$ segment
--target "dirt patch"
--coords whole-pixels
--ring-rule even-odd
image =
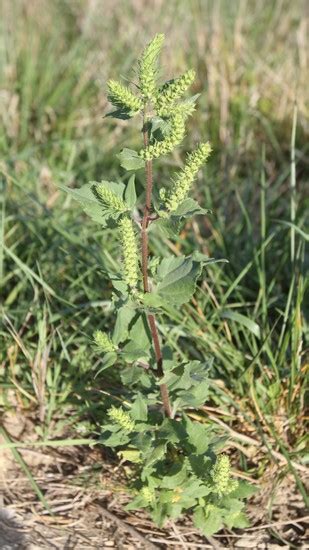
[[[43,550],[47,549],[64,550],[109,549],[130,550],[142,548],[150,549],[218,548],[270,550],[294,548],[303,549],[308,548],[306,534],[306,522],[309,518],[305,516],[303,501],[292,476],[282,476],[278,470],[269,471],[261,482],[261,489],[249,503],[248,512],[253,528],[231,532],[226,530],[210,538],[202,537],[187,517],[176,523],[169,522],[164,529],[157,529],[144,512],[128,513],[124,508],[129,499],[124,490],[126,471],[115,462],[111,456],[107,456],[98,448],[73,447],[49,448],[19,449],[20,457],[33,476],[32,482],[22,464],[15,461],[11,449],[0,451],[1,476],[0,521],[0,550]],[[34,482],[41,493],[41,498],[34,488]],[[42,500],[47,502],[50,510],[46,509]],[[23,431],[28,432],[24,424]],[[22,434],[13,434],[19,438]],[[7,430],[10,424],[6,421]]]

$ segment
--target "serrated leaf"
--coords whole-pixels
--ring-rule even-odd
[[[128,286],[126,282],[118,275],[112,274],[110,274],[110,279],[114,289],[120,293],[124,299],[128,297]]]
[[[177,443],[183,441],[186,437],[186,432],[183,425],[179,422],[168,418],[166,418],[162,424],[159,433],[159,438],[165,440],[170,443]]]
[[[171,390],[180,389],[189,389],[194,386],[198,385],[202,382],[208,377],[209,363],[202,363],[197,360],[184,363],[179,365],[168,370],[165,375],[161,382],[167,384]]]
[[[105,227],[110,221],[117,220],[120,213],[109,208],[101,202],[98,196],[96,196],[95,190],[95,186],[100,184],[97,182],[91,182],[78,189],[72,189],[63,185],[58,185],[59,188],[71,196],[80,203],[85,213],[94,221]],[[105,180],[99,183],[103,184],[114,193],[121,198],[123,198],[124,184],[120,182],[118,183]]]
[[[158,444],[155,448],[151,449],[151,450],[147,459],[145,463],[145,467],[148,467],[155,463],[165,456],[167,442],[164,443]]]
[[[206,536],[210,536],[216,533],[222,528],[223,524],[222,515],[219,509],[215,507],[211,507],[213,508],[206,513],[204,509],[200,508],[194,511],[193,517],[194,525]]]
[[[224,522],[227,526],[229,529],[236,528],[244,529],[250,527],[250,522],[249,522],[247,517],[246,516],[243,512],[238,512],[240,513],[232,513],[224,518]]]
[[[93,193],[92,189],[93,183],[88,183],[90,184],[85,184],[82,188],[78,189],[72,189],[63,185],[58,185],[59,188],[64,191],[78,201],[82,207],[84,211],[92,220],[105,226],[110,216],[108,212],[104,211],[104,210]]]
[[[211,438],[211,434],[209,428],[198,422],[193,422],[186,416],[186,429],[188,438],[188,442],[193,446],[197,455],[204,454],[208,449]]]
[[[143,397],[141,393],[138,393],[137,397],[132,406],[130,412],[130,416],[136,421],[147,421],[148,414],[146,398]]]
[[[179,206],[176,211],[172,213],[172,218],[176,217],[183,218],[191,217],[195,215],[204,215],[212,212],[210,211],[212,210],[202,208],[198,203],[198,202],[191,198],[186,198]]]
[[[161,218],[157,220],[150,226],[150,230],[157,228],[158,228],[161,233],[165,236],[174,238],[176,233],[177,235],[183,225],[180,218],[170,217],[172,218],[166,219]]]
[[[132,174],[127,185],[125,189],[124,198],[126,203],[130,209],[133,209],[136,203],[137,198],[135,186],[135,174]]]
[[[134,324],[129,333],[129,337],[130,341],[123,349],[124,352],[133,352],[143,350],[144,353],[150,349],[152,341],[150,332],[146,316],[144,314],[140,314],[137,318]]]
[[[116,156],[119,158],[121,166],[125,169],[129,171],[132,170],[137,170],[144,167],[145,165],[145,161],[140,157],[136,151],[126,148],[125,148]]]
[[[181,258],[164,259],[160,265],[158,271],[159,276],[165,273],[161,281],[157,287],[157,293],[171,305],[180,305],[189,301],[194,294],[197,280],[201,273],[202,267],[199,262],[194,262],[191,257],[179,257]]]
[[[124,368],[121,372],[121,380],[124,386],[134,386],[135,384],[139,384],[145,388],[150,388],[152,384],[151,376],[150,378],[148,371],[146,371],[142,368],[134,365],[130,365],[130,367]]]
[[[105,446],[114,447],[125,445],[130,441],[130,439],[127,434],[126,435],[123,431],[120,431],[113,433],[105,438],[103,435],[102,440],[102,441]]]
[[[136,310],[132,301],[129,301],[117,309],[117,314],[116,321],[113,334],[113,342],[118,345],[118,344],[123,342],[128,339],[129,333],[129,326],[132,320],[136,314]]]
[[[187,477],[187,472],[185,468],[180,465],[174,465],[168,475],[164,476],[160,484],[161,488],[172,489],[181,486],[186,479]]]
[[[208,380],[204,380],[197,385],[193,387],[188,391],[183,391],[179,392],[177,396],[180,401],[180,406],[184,407],[188,406],[197,408],[205,404],[207,400],[209,392],[209,384]]]
[[[239,499],[243,499],[248,498],[254,494],[259,490],[256,486],[252,485],[247,482],[240,480],[237,487],[230,495],[234,500],[234,498]]]

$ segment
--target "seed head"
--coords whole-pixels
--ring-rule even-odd
[[[163,44],[164,40],[164,34],[157,34],[147,46],[144,50],[138,63],[139,71],[140,90],[144,99],[155,100],[156,96],[156,84],[157,64],[157,60]]]
[[[121,235],[121,239],[123,251],[124,263],[124,275],[126,283],[131,287],[136,287],[138,280],[138,250],[137,246],[135,233],[132,220],[126,216],[120,219],[119,224]]]
[[[117,408],[113,406],[112,406],[107,413],[111,420],[118,424],[125,432],[129,433],[133,431],[135,427],[135,424],[128,412],[125,411],[121,408]]]
[[[184,118],[181,113],[176,112],[171,118],[171,132],[164,140],[160,141],[156,140],[153,144],[148,145],[146,148],[141,150],[139,154],[144,160],[148,161],[159,157],[167,154],[173,150],[183,139],[185,134],[185,129]]]
[[[174,212],[186,198],[189,192],[193,182],[201,166],[207,159],[211,151],[211,147],[208,141],[205,143],[201,143],[196,150],[188,155],[186,164],[183,169],[178,175],[174,183],[165,200],[165,207],[168,212]]]
[[[117,348],[113,343],[109,335],[101,330],[97,330],[94,334],[93,336],[96,344],[100,349],[102,351],[105,353],[112,352],[116,352]]]
[[[195,77],[195,70],[190,69],[179,77],[163,85],[159,91],[156,102],[157,114],[160,116],[167,116],[171,110],[174,106],[175,102],[181,98],[185,92],[193,82]]]
[[[223,454],[218,457],[214,466],[211,472],[212,479],[215,485],[215,492],[220,496],[226,495],[230,493],[237,488],[238,482],[231,479],[231,472],[230,461],[228,456]]]
[[[148,504],[150,504],[154,502],[155,498],[155,494],[153,490],[149,487],[148,486],[144,486],[141,490],[140,492],[142,497],[143,497]]]
[[[104,204],[105,206],[114,210],[120,213],[125,212],[128,208],[124,201],[115,193],[107,187],[104,183],[100,183],[95,186],[95,192],[99,198]]]
[[[143,107],[143,103],[141,99],[135,96],[129,88],[122,84],[114,80],[109,80],[107,84],[108,88],[108,98],[111,103],[115,106],[121,109],[127,110],[135,114],[140,111]]]

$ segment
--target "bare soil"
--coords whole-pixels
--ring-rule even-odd
[[[84,447],[47,448],[32,450],[19,448],[19,453],[49,505],[50,511],[45,508],[35,491],[21,463],[16,461],[10,449],[0,450],[0,550],[41,550],[45,549],[66,550],[106,549],[132,550],[142,548],[174,549],[217,548],[272,550],[293,548],[302,549],[309,548],[306,527],[309,517],[304,509],[303,500],[296,487],[293,476],[278,476],[278,472],[270,471],[261,481],[261,489],[248,505],[248,512],[252,525],[250,529],[222,532],[211,538],[201,536],[187,517],[176,523],[169,522],[164,529],[157,529],[144,512],[129,513],[123,509],[129,499],[124,490],[125,476],[131,474],[125,465],[119,466],[112,458],[96,448],[90,450]],[[14,419],[6,416],[4,424],[12,439],[29,441],[30,433],[35,433],[30,421],[15,415]],[[305,473],[300,474],[305,482]],[[5,441],[0,436],[0,444]],[[275,477],[278,481],[274,487]]]

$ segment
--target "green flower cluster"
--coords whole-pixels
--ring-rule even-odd
[[[114,210],[120,213],[125,212],[128,208],[124,201],[115,193],[108,188],[103,182],[99,184],[95,185],[95,192],[99,198],[104,204],[105,206]]]
[[[208,141],[205,143],[201,143],[196,150],[188,155],[186,164],[175,180],[171,190],[166,196],[165,201],[165,207],[168,212],[175,212],[177,209],[187,196],[194,180],[201,166],[207,159],[211,151],[211,147]]]
[[[230,461],[228,456],[223,454],[218,457],[214,466],[211,472],[212,479],[215,485],[215,491],[219,496],[223,496],[229,494],[237,488],[238,484],[236,480],[231,480],[231,470]]]
[[[107,82],[108,90],[108,98],[111,103],[118,108],[123,109],[135,114],[143,108],[143,104],[142,100],[134,95],[131,90],[122,84],[114,80],[110,80]]]
[[[173,114],[180,114],[183,118],[185,120],[190,116],[191,116],[195,109],[195,104],[191,102],[185,101],[176,105],[173,109]]]
[[[119,220],[119,225],[121,233],[121,239],[123,251],[124,261],[124,275],[126,283],[131,287],[136,287],[138,280],[138,250],[137,246],[135,233],[132,220],[128,217],[124,217]]]
[[[118,424],[125,432],[129,433],[133,431],[135,427],[135,424],[128,412],[125,411],[121,408],[117,408],[113,406],[109,409],[108,413],[108,417],[109,416],[111,420]]]
[[[140,493],[144,500],[149,504],[153,503],[155,499],[155,494],[153,490],[148,486],[144,486],[141,490]]]
[[[93,337],[96,344],[104,353],[115,352],[117,348],[113,343],[109,335],[102,331],[98,330],[94,333]]]
[[[139,71],[139,77],[140,87],[141,93],[144,99],[155,100],[156,96],[156,85],[157,63],[158,56],[162,47],[164,40],[164,34],[157,34],[150,43],[146,46],[138,63]]]
[[[160,141],[156,140],[153,144],[149,144],[146,148],[141,150],[139,153],[140,157],[147,161],[154,159],[167,154],[171,152],[183,139],[185,135],[185,120],[183,115],[176,111],[171,117],[170,121],[171,125],[171,130],[168,136],[164,140]]]
[[[166,83],[165,85],[160,88],[157,98],[156,102],[157,114],[160,116],[168,116],[176,101],[182,97],[182,96],[192,83],[195,77],[195,72],[192,68],[179,77]]]

